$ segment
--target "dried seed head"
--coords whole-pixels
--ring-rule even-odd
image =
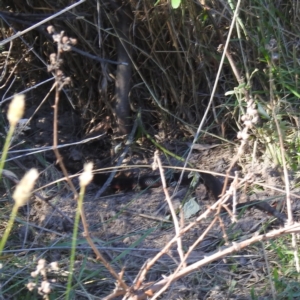
[[[76,45],[77,43],[77,39],[73,38],[69,38],[69,42],[73,45]]]
[[[56,63],[56,59],[57,57],[56,53],[51,53],[49,57],[50,62],[52,65]]]
[[[63,36],[61,40],[63,44],[64,43],[69,43],[69,37],[65,36]]]
[[[47,30],[49,34],[51,34],[55,33],[55,29],[54,26],[51,25],[47,27]]]
[[[33,291],[35,288],[37,284],[32,282],[29,282],[27,285],[27,287],[29,291]]]
[[[19,183],[16,188],[12,196],[18,206],[18,207],[22,206],[26,203],[30,196],[36,180],[37,180],[38,176],[38,171],[35,169],[30,169],[24,176]]]
[[[38,291],[41,295],[46,294],[50,294],[51,290],[50,282],[46,281],[48,280],[44,280],[41,282],[41,286],[38,289]]]
[[[10,124],[10,126],[14,126],[15,127],[20,119],[21,119],[24,113],[25,105],[25,95],[21,94],[19,95],[15,95],[9,106],[8,112],[7,114],[7,118]]]
[[[92,171],[93,167],[93,162],[92,164],[91,162],[84,165],[84,170],[82,174],[79,177],[80,186],[83,187],[85,187],[92,181],[93,177]]]

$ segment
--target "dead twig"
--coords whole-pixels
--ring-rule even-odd
[[[219,250],[212,254],[207,256],[199,261],[188,266],[182,269],[175,275],[172,274],[166,277],[162,280],[158,282],[153,284],[150,288],[144,288],[143,286],[133,295],[125,299],[132,300],[140,300],[145,299],[150,296],[153,296],[156,292],[162,288],[169,282],[170,278],[174,281],[194,272],[199,271],[200,268],[224,257],[231,254],[241,250],[251,245],[260,241],[264,241],[272,239],[281,236],[285,234],[294,233],[300,233],[300,223],[293,223],[295,224],[285,226],[284,228],[274,230],[264,234],[260,235],[256,235],[246,240],[240,242],[236,242],[232,243],[232,246]]]

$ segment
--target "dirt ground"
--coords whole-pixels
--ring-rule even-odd
[[[174,227],[162,187],[145,190],[123,191],[116,192],[108,191],[106,195],[97,199],[93,199],[100,187],[92,183],[88,188],[84,201],[84,209],[89,226],[91,236],[105,256],[119,268],[126,266],[125,276],[127,280],[132,280],[147,259],[158,253],[175,235]],[[216,262],[175,283],[163,299],[250,299],[249,287],[254,285],[257,290],[260,285],[264,288],[266,272],[260,249],[250,249]],[[52,207],[36,198],[31,200],[30,205],[22,212],[32,226],[32,235],[27,235],[24,242],[23,226],[18,229],[23,245],[39,246],[60,245],[72,234],[73,224],[68,220],[73,219],[77,205],[67,185],[62,182],[47,186],[48,182],[63,176],[53,165],[42,173],[41,180],[45,185],[39,192],[44,196],[57,195],[50,200]],[[205,150],[194,150],[191,161],[200,170],[208,170],[225,175],[236,150],[236,145],[227,143],[216,145]],[[229,215],[223,215],[222,220],[229,241],[249,236],[260,229],[271,217],[262,212],[252,209],[243,213],[236,224],[232,224]],[[261,182],[274,187],[283,187],[280,174],[267,158],[258,158],[253,168],[251,155],[245,155],[243,161],[239,161],[238,166],[232,172],[239,171],[239,178],[248,172],[252,172],[256,182]],[[105,159],[104,151],[108,156],[109,150],[103,151],[106,142],[100,141],[92,144],[62,149],[67,166],[71,166],[75,169],[82,165],[82,155],[90,159],[96,161],[96,165],[101,165],[101,158]],[[181,187],[172,200],[174,207],[178,210],[182,201],[194,197],[201,208],[193,217],[184,220],[185,224],[191,222],[212,203],[213,198],[201,182],[194,191],[185,186]],[[189,257],[188,263],[194,262],[215,251],[224,244],[224,233],[221,229],[221,224],[217,223]],[[175,269],[179,259],[175,243],[170,251],[164,255],[149,273],[147,280],[152,281],[160,279]],[[32,137],[36,142],[36,146],[51,145],[52,139],[48,121],[40,110],[33,126],[35,132]],[[251,184],[243,190],[238,192],[240,202],[259,199],[264,200],[283,194],[277,191]],[[59,127],[60,143],[69,143],[76,140],[76,127],[69,122],[64,122],[66,116],[62,115]],[[212,217],[198,224],[183,237],[184,249],[188,249],[210,224]],[[125,159],[124,164],[151,165],[152,159],[149,153],[143,156],[133,152],[129,158]],[[93,262],[93,254],[84,238],[79,236],[78,253],[88,254],[90,269],[97,268],[97,263]],[[62,260],[65,253],[59,249],[47,252],[47,261]],[[93,293],[101,297],[113,289],[113,280],[104,284],[105,289]],[[169,150],[181,153],[188,146],[183,143],[178,145],[170,143]],[[54,158],[50,150],[44,156],[48,161]],[[162,156],[164,164],[175,165],[173,158],[169,162]],[[264,291],[261,299],[268,299],[268,291]],[[75,137],[70,140],[68,132],[72,129]],[[169,194],[173,195],[174,187],[168,187]],[[149,169],[144,169],[142,173],[150,173]],[[102,147],[102,156],[97,154]],[[78,186],[76,177],[73,182]],[[232,271],[233,266],[238,270]]]

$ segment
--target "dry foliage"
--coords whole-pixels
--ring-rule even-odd
[[[18,163],[17,176],[21,168],[38,167],[41,173],[40,187],[18,221],[18,226],[1,258],[9,261],[3,266],[6,274],[0,295],[6,299],[31,295],[27,290],[19,293],[18,286],[27,282],[37,256],[59,262],[60,270],[40,260],[34,276],[41,276],[27,288],[44,297],[60,297],[67,290],[67,297],[78,299],[155,299],[162,295],[166,299],[293,299],[300,289],[293,281],[296,277],[294,265],[299,268],[295,233],[299,232],[299,224],[292,219],[297,206],[295,190],[290,191],[290,169],[298,167],[299,139],[297,135],[299,126],[298,59],[299,6],[297,1],[244,1],[235,3],[222,1],[183,1],[179,9],[173,9],[168,1],[113,1],[30,1],[4,0],[0,2],[1,35],[0,62],[2,67],[0,94],[1,109],[4,115],[10,99],[16,93],[26,93],[26,110],[24,129],[29,123],[30,131],[14,139],[5,168],[13,170]],[[188,151],[187,142],[197,142],[201,136],[203,143],[223,144],[223,149],[215,151],[205,146],[201,158],[189,154],[185,164],[191,163],[198,168],[225,174],[225,183],[232,178],[230,188],[212,205],[203,204],[201,211],[190,220],[185,220],[172,200],[167,187],[163,186],[163,194],[152,200],[148,193],[128,194],[122,198],[116,195],[95,200],[103,192],[92,188],[85,193],[86,202],[80,210],[82,222],[77,227],[85,236],[76,238],[78,247],[70,263],[71,239],[76,205],[78,184],[69,178],[67,174],[79,171],[85,161],[93,160],[100,167],[126,161],[149,165],[149,152],[158,147],[167,155],[175,151],[174,160]],[[264,192],[263,199],[284,194],[288,221],[282,228],[267,225],[262,229],[251,222],[251,230],[241,232],[231,222],[244,226],[226,206],[225,201],[231,196],[235,202],[237,194],[243,188],[256,197]],[[10,181],[3,180],[0,217],[4,224],[0,230],[4,231],[10,196],[12,176],[6,176]],[[269,261],[269,247],[280,257],[280,269]],[[273,179],[271,191],[253,177],[250,173],[260,177],[264,180]],[[47,164],[58,161],[65,178],[57,178],[57,170]],[[13,151],[12,147],[18,150],[33,148],[42,152],[40,157],[31,149],[28,156]],[[119,156],[116,150],[127,137],[127,148]],[[282,177],[269,175],[279,165],[283,168]],[[155,160],[163,180],[165,175],[157,154]],[[5,137],[6,120],[1,120],[1,139]],[[243,178],[234,175],[238,165],[243,167]],[[230,217],[220,217],[219,213],[224,206]],[[226,153],[226,166],[220,167],[220,161]],[[65,288],[68,276],[73,289]],[[68,272],[71,264],[74,269],[73,279]],[[96,141],[81,140],[101,135]],[[54,146],[54,154],[43,146]],[[165,197],[171,214],[162,203]],[[25,255],[10,256],[23,250]],[[111,159],[110,150],[115,150],[116,155]],[[276,238],[277,244],[266,244]],[[26,29],[41,21],[41,25]],[[60,185],[67,178],[68,185]],[[141,160],[139,152],[146,154]],[[19,271],[23,278],[16,278]],[[119,135],[131,133],[125,138]],[[292,238],[283,237],[291,233]],[[290,260],[285,258],[292,252]]]

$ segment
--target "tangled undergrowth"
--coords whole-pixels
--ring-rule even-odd
[[[155,299],[160,296],[164,299],[298,299],[300,293],[298,252],[296,240],[299,229],[297,219],[299,152],[299,93],[298,89],[299,59],[299,1],[189,1],[179,1],[177,10],[167,1],[104,0],[78,1],[30,1],[4,0],[0,2],[1,35],[0,48],[1,80],[0,97],[1,109],[0,136],[2,148],[1,171],[0,232],[0,298],[5,299],[122,299]],[[206,210],[194,185],[189,189],[176,208],[168,189],[164,187],[160,200],[167,199],[170,211],[150,207],[155,211],[164,211],[164,215],[146,215],[135,205],[151,196],[143,191],[126,199],[125,204],[114,194],[109,202],[102,196],[116,172],[123,168],[132,175],[149,163],[158,148],[165,162],[180,169],[187,166],[223,174],[225,188],[220,199]],[[234,226],[244,217],[229,211],[230,221],[219,214],[226,197],[260,199],[261,193],[287,216],[288,221],[282,228],[268,218],[258,222],[261,226],[241,233]],[[86,184],[73,179],[87,161],[94,163],[94,172],[110,172],[109,167],[116,168],[101,189],[86,190]],[[29,203],[21,207],[12,190],[26,171],[35,167],[40,174]],[[26,101],[25,111],[18,124],[12,123],[7,108],[15,94],[24,94]],[[196,203],[200,207],[191,219],[184,219],[186,204]],[[155,162],[164,179],[160,158],[156,154]],[[93,211],[100,210],[98,220],[87,218]],[[101,208],[88,199],[101,199]],[[201,158],[193,156],[198,148],[202,151]],[[91,164],[82,174],[90,176]],[[226,160],[225,167],[220,167],[221,158]],[[128,213],[132,216],[131,221],[124,221]],[[120,207],[109,207],[115,201]],[[286,201],[275,201],[279,196]],[[157,244],[148,242],[157,238]],[[213,146],[223,150],[214,151]]]

